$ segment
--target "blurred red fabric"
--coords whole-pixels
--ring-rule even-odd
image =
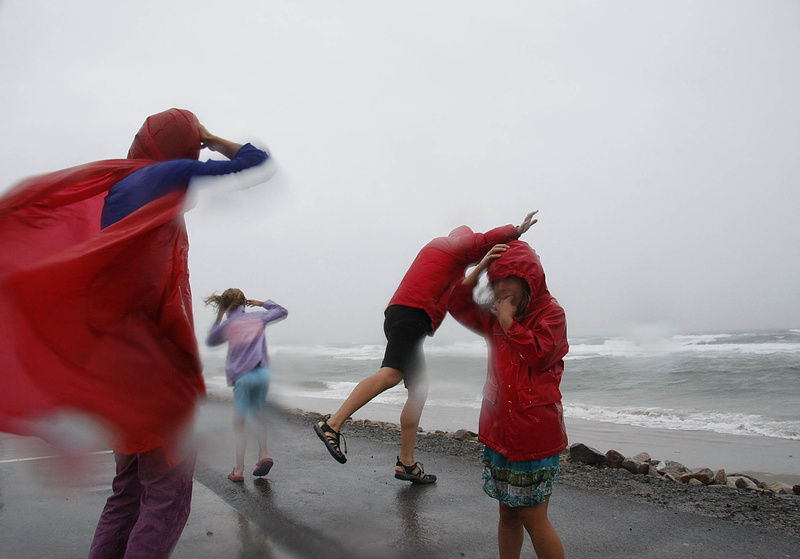
[[[197,129],[196,118],[191,123],[184,112],[174,109],[149,118],[136,137],[130,153],[150,158],[100,161],[25,180],[0,199],[0,430],[21,434],[48,435],[41,431],[41,419],[65,411],[81,411],[102,420],[113,435],[112,448],[127,453],[142,452],[171,442],[191,419],[194,406],[205,390],[193,322],[187,263],[188,241],[182,215],[185,192],[174,192],[145,206],[101,232],[100,217],[104,197],[112,185],[133,172],[159,160],[193,156],[185,147],[154,151],[150,130],[157,130],[168,143],[178,144],[170,118],[185,130]],[[199,153],[199,133],[186,144]]]

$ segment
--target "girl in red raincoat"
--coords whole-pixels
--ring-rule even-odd
[[[480,416],[479,438],[486,446],[484,453],[484,492],[500,501],[498,540],[501,559],[519,558],[526,530],[529,534],[538,558],[564,558],[561,540],[547,518],[548,501],[559,470],[559,454],[567,445],[559,386],[563,370],[563,358],[568,350],[564,311],[547,290],[544,273],[539,258],[529,245],[519,240],[506,245],[496,245],[451,294],[449,311],[462,324],[485,337],[489,352],[489,363]],[[483,308],[474,302],[472,294],[480,276],[487,268],[494,299],[491,308]]]

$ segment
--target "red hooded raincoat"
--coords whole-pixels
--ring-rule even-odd
[[[175,109],[150,117],[137,135],[127,159],[101,161],[25,180],[0,199],[0,431],[47,436],[40,420],[60,412],[77,410],[103,420],[112,433],[114,449],[127,453],[143,452],[169,442],[190,418],[198,396],[204,393],[199,355],[194,334],[187,263],[188,243],[182,212],[185,192],[175,192],[151,202],[108,228],[100,230],[100,216],[105,195],[114,184],[140,168],[167,159],[199,157],[200,143],[196,117],[187,111]]]
[[[491,282],[513,275],[524,279],[530,288],[531,298],[522,321],[515,318],[507,333],[503,331],[496,317],[473,301],[471,288],[460,283],[452,291],[449,311],[462,324],[485,337],[489,352],[488,371],[483,396],[479,427],[479,438],[484,444],[512,461],[524,461],[545,458],[561,452],[567,445],[559,386],[564,367],[563,358],[568,352],[565,313],[556,300],[547,290],[544,273],[539,257],[526,242],[512,241],[508,250],[490,264],[488,274]]]

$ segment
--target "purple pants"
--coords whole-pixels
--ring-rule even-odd
[[[112,484],[113,493],[108,499],[99,521],[89,553],[89,559],[134,558],[151,559],[168,558],[180,536],[190,513],[192,490],[192,479],[196,457],[195,453],[172,468],[168,465],[163,447],[160,447],[143,453],[133,454],[114,453],[116,464],[116,475]]]

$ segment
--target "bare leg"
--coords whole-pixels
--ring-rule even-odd
[[[542,504],[532,507],[525,507],[522,517],[522,521],[525,528],[529,534],[537,555],[541,559],[564,559],[564,554],[563,545],[557,533],[548,518],[547,511],[549,499]]]
[[[361,381],[351,393],[339,409],[327,421],[328,425],[337,432],[340,431],[342,424],[354,413],[375,397],[386,390],[395,386],[403,379],[403,375],[399,370],[388,367],[382,367],[377,373]]]
[[[236,415],[234,419],[234,429],[236,445],[236,465],[233,473],[237,476],[244,476],[244,462],[247,438],[246,427],[246,422],[244,417]]]
[[[524,531],[521,512],[523,509],[516,507],[509,507],[500,502],[499,509],[498,539],[499,559],[519,559],[524,539]]]
[[[408,399],[403,409],[400,417],[401,429],[401,446],[399,458],[404,465],[410,466],[415,464],[414,451],[414,445],[419,426],[421,416],[428,392],[428,385],[426,379],[417,384],[413,389],[409,389],[408,395]]]
[[[260,412],[254,416],[254,420],[256,429],[256,435],[259,447],[259,461],[264,460],[268,458],[267,447],[267,438],[266,434],[267,428],[267,416],[265,412]]]

